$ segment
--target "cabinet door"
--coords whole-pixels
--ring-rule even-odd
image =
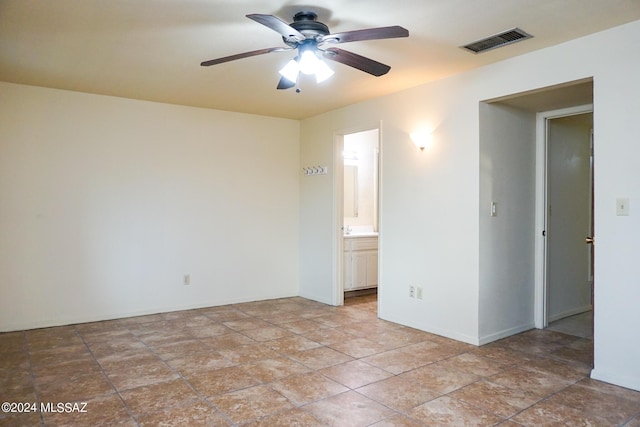
[[[353,281],[353,267],[352,256],[351,252],[344,253],[344,262],[343,266],[344,278],[344,291],[352,290],[354,286]]]
[[[366,287],[377,287],[378,283],[378,255],[377,251],[371,251],[366,253]]]
[[[355,289],[367,288],[367,254],[362,252],[353,252],[353,284]]]

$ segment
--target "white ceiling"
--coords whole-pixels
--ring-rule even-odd
[[[0,80],[18,83],[169,103],[298,119],[311,116],[371,98],[420,85],[443,77],[640,19],[640,0],[318,0],[313,3],[289,0],[0,0]],[[294,55],[291,51],[272,53],[208,67],[198,65],[205,60],[270,47],[284,46],[278,33],[245,17],[249,13],[274,14],[288,23],[299,10],[313,10],[332,32],[337,32],[401,24],[410,31],[409,38],[354,42],[339,47],[390,65],[392,71],[381,77],[375,77],[339,63],[328,61],[337,74],[319,86],[312,80],[301,80],[301,92],[276,90],[279,69]],[[518,27],[533,35],[532,39],[476,55],[463,50],[459,46],[513,28]]]

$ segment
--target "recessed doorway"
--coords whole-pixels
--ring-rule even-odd
[[[549,292],[546,284],[548,263],[546,242],[547,236],[547,171],[546,120],[575,115],[586,114],[589,120],[593,120],[593,81],[589,78],[489,100],[480,105],[481,123],[481,165],[480,211],[481,263],[481,276],[486,279],[483,296],[485,311],[481,326],[488,331],[483,340],[487,342],[535,327],[540,329],[548,327],[549,311],[559,315],[554,320],[580,313],[590,308],[588,303],[562,310],[557,307],[562,295],[555,291]],[[579,240],[581,254],[585,255],[589,249],[584,238],[593,235],[584,229]],[[566,191],[558,197],[571,205],[571,199]],[[582,268],[580,279],[586,283],[589,272]],[[569,165],[573,168],[578,160],[568,155]],[[558,299],[550,303],[549,297]]]

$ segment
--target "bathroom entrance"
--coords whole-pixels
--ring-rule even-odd
[[[338,156],[336,160],[336,170],[340,168],[342,173],[336,173],[336,196],[339,200],[337,216],[340,223],[337,254],[341,267],[336,271],[340,304],[346,297],[377,293],[378,281],[378,252],[379,224],[378,217],[380,133],[378,128],[341,134],[337,140]]]

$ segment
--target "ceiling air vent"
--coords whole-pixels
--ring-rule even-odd
[[[461,47],[476,54],[497,48],[533,37],[533,36],[518,28],[515,28],[499,34],[465,45]]]

